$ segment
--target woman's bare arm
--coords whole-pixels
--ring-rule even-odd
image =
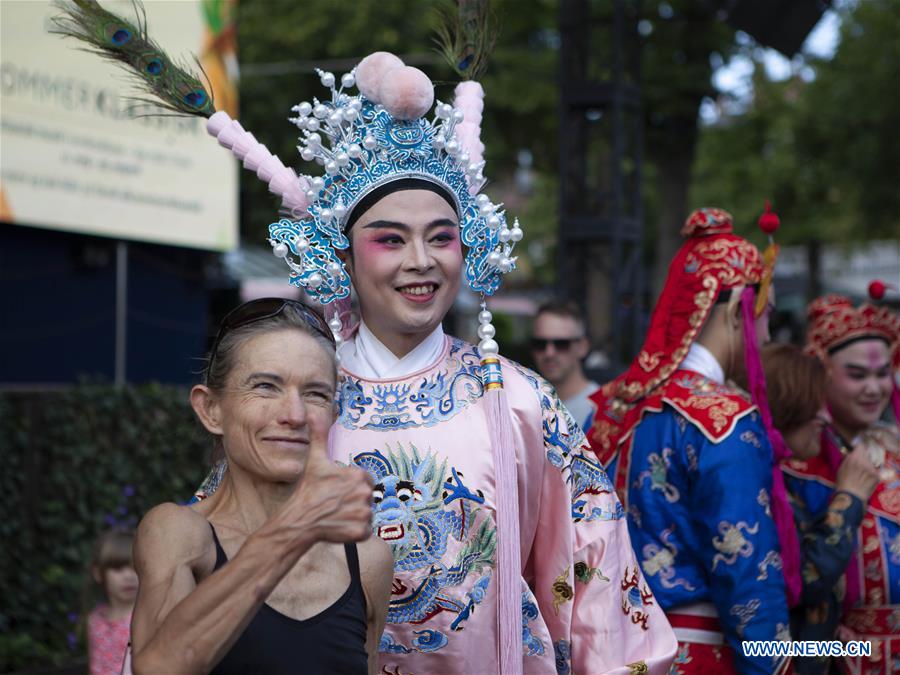
[[[152,510],[140,523],[134,549],[136,569],[141,583],[133,620],[133,668],[135,673],[206,673],[219,662],[279,582],[316,541],[346,542],[364,540],[370,533],[371,483],[366,474],[355,467],[339,468],[328,462],[324,448],[311,452],[302,483],[285,504],[261,528],[249,536],[239,551],[226,565],[196,585],[194,573],[212,569],[215,560],[210,529],[204,517],[184,507],[166,504]]]
[[[378,650],[381,637],[385,627],[393,577],[394,561],[390,546],[376,536],[358,545],[361,579],[367,604],[367,632],[366,647],[368,655],[369,675],[378,674]]]
[[[210,552],[215,555],[209,526],[201,516],[183,507],[167,504],[152,510],[141,523],[134,547],[135,563],[140,579],[140,590],[134,613],[132,633],[134,673],[204,673],[209,671],[225,654],[278,583],[313,543],[307,536],[293,546],[287,547],[269,532],[259,531],[249,538],[229,563],[196,585],[194,571],[199,563],[209,565]],[[197,540],[208,542],[205,546],[197,546]]]

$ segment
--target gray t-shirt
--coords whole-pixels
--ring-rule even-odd
[[[588,419],[593,413],[593,407],[587,398],[592,394],[601,386],[597,382],[590,381],[583,390],[576,395],[568,399],[562,400],[565,406],[583,430],[587,425]]]

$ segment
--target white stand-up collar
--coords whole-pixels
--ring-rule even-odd
[[[396,356],[361,321],[357,333],[342,346],[340,351],[342,367],[357,376],[368,379],[388,379],[404,377],[435,364],[444,349],[444,333],[441,324],[418,345],[401,359]]]
[[[693,342],[687,355],[680,367],[698,373],[719,384],[724,384],[725,380],[724,370],[715,357],[707,348],[696,342]]]

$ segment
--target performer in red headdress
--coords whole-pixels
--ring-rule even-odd
[[[613,480],[626,508],[630,533],[648,584],[669,618],[680,641],[673,673],[776,672],[786,667],[786,659],[744,656],[740,643],[745,640],[780,640],[788,638],[788,616],[783,565],[796,581],[792,588],[798,590],[796,533],[779,471],[773,471],[773,448],[766,433],[771,425],[757,345],[767,340],[771,274],[777,250],[773,243],[763,257],[751,243],[733,234],[731,216],[721,209],[706,208],[693,212],[681,233],[687,238],[672,263],[642,350],[625,374],[604,386],[592,399],[597,409],[590,442]],[[739,375],[749,375],[753,398],[725,381]],[[768,211],[760,223],[769,235],[778,227],[777,217]],[[782,564],[782,538],[789,554]]]
[[[845,296],[829,295],[816,299],[808,308],[807,351],[821,359],[828,369],[826,399],[834,425],[823,432],[821,455],[805,460],[793,459],[783,464],[786,480],[804,540],[802,616],[795,638],[831,639],[835,631],[843,640],[863,640],[871,642],[871,655],[843,659],[843,665],[851,673],[891,673],[900,668],[900,437],[896,428],[879,422],[893,394],[892,363],[900,350],[900,321],[890,310],[867,303],[855,308]],[[818,672],[825,672],[826,663],[820,661]],[[878,284],[869,287],[877,297]]]

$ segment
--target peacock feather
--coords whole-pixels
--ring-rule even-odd
[[[96,0],[70,0],[56,3],[62,14],[52,19],[54,27],[51,32],[76,39],[84,43],[86,50],[97,53],[125,68],[138,82],[139,88],[150,98],[136,98],[139,102],[159,106],[176,113],[209,117],[216,112],[212,98],[203,84],[191,70],[190,66],[178,65],[146,34],[146,13],[138,0],[133,0],[137,19],[136,25],[102,8]]]
[[[464,80],[476,80],[486,67],[488,58],[496,42],[497,33],[492,25],[494,21],[490,8],[490,0],[448,0],[440,11],[440,20],[436,30],[437,34],[436,41],[439,51],[459,76]]]

